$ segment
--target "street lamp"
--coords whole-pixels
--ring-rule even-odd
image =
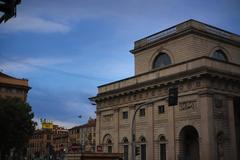
[[[135,160],[136,157],[135,156],[136,140],[136,133],[135,133],[136,131],[135,118],[138,111],[142,108],[146,107],[147,105],[152,103],[158,100],[159,99],[154,99],[156,100],[151,100],[143,103],[137,106],[137,109],[135,110],[131,124],[131,128],[132,126],[131,130],[132,144],[132,153],[131,157],[132,156],[131,160]]]

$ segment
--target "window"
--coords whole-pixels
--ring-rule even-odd
[[[124,145],[124,149],[123,154],[124,160],[128,160],[128,145],[126,144]]]
[[[122,113],[122,118],[124,119],[128,119],[128,113],[129,112],[125,111],[123,112]]]
[[[160,149],[159,152],[160,154],[159,159],[162,160],[166,160],[166,140],[165,136],[161,135],[159,139],[160,140],[160,144],[159,149]]]
[[[140,117],[144,117],[145,115],[145,109],[144,108],[139,110],[139,115]]]
[[[146,153],[146,141],[145,137],[140,137],[140,143],[141,141],[140,150],[141,160],[146,160],[146,156],[147,158]]]
[[[171,60],[169,56],[165,53],[160,53],[155,59],[153,63],[152,69],[153,67],[153,69],[160,68],[167,66],[171,64]]]
[[[166,144],[160,144],[160,160],[166,160]]]
[[[128,146],[128,140],[125,136],[122,141],[123,143],[123,156],[124,160],[128,160],[128,149],[129,151]]]
[[[108,153],[112,153],[112,146],[108,146]]]
[[[160,114],[165,112],[164,107],[164,105],[160,105],[159,107],[158,105],[158,113]]]
[[[227,61],[227,57],[225,53],[221,50],[217,50],[212,54],[212,58],[223,61]]]

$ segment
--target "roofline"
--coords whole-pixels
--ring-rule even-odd
[[[18,78],[5,74],[7,73],[0,72],[0,76],[1,74],[9,78],[15,79],[18,80],[23,80],[27,81],[29,80],[24,78],[20,79],[22,78]]]
[[[191,21],[199,23],[205,25],[209,27],[211,27],[218,30],[231,34],[236,35],[234,36],[239,36],[240,38],[240,35],[226,30],[222,29],[212,25],[207,24],[203,22],[201,22],[197,20],[193,19],[188,19],[190,20],[187,20],[178,24],[175,25],[163,30],[158,32],[145,37],[137,40],[135,42],[143,40],[147,38],[149,38],[158,34],[162,32],[166,31],[175,27],[181,25],[185,23],[191,22]]]

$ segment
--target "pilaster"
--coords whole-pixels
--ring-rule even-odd
[[[200,95],[200,112],[201,116],[200,125],[200,135],[199,139],[201,140],[200,143],[200,159],[207,160],[212,160],[216,159],[216,146],[214,142],[215,142],[214,131],[215,133],[213,122],[214,124],[213,115],[213,96],[212,94],[204,93]]]
[[[235,125],[235,121],[234,106],[233,97],[228,97],[227,101],[228,105],[228,116],[230,137],[230,147],[231,153],[229,159],[233,160],[237,160],[237,149],[236,138]]]

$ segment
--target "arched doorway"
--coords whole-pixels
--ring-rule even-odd
[[[107,153],[112,153],[112,149],[113,143],[112,142],[112,138],[110,134],[106,134],[103,139],[104,151]]]
[[[180,132],[179,139],[180,137],[180,159],[183,160],[198,160],[200,159],[199,152],[199,136],[197,130],[192,126],[184,126]]]

